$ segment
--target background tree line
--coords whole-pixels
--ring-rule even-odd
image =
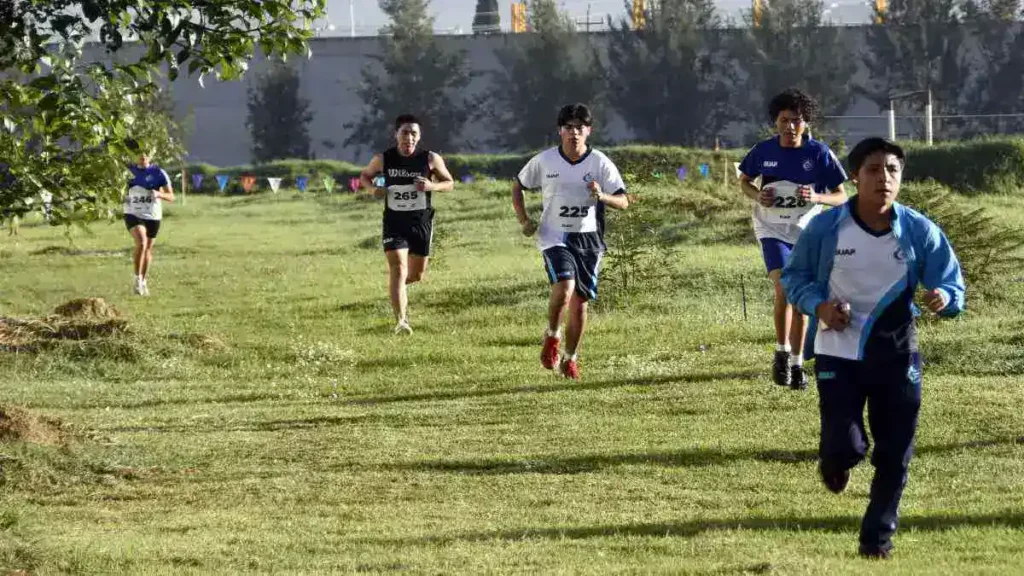
[[[766,123],[765,101],[788,86],[802,87],[817,97],[826,113],[842,113],[856,96],[864,96],[887,108],[889,94],[932,88],[941,134],[966,137],[997,129],[1003,132],[1024,130],[1022,118],[1004,117],[997,122],[944,118],[951,115],[1016,113],[1024,110],[1024,0],[890,0],[887,12],[868,28],[866,46],[851,45],[852,36],[831,25],[821,0],[775,0],[765,4],[757,27],[749,9],[739,23],[726,21],[711,0],[656,0],[649,3],[643,28],[635,31],[628,2],[622,18],[610,22],[610,33],[582,34],[554,0],[528,0],[528,33],[506,36],[496,54],[499,65],[494,71],[471,71],[465,52],[444,50],[433,33],[427,0],[380,0],[392,24],[380,39],[383,51],[365,66],[358,93],[365,105],[348,128],[347,145],[377,147],[388,144],[391,118],[403,111],[413,111],[425,118],[427,145],[442,151],[470,150],[477,144],[461,136],[468,122],[486,122],[491,128],[487,144],[511,151],[535,149],[556,140],[551,116],[561,103],[587,101],[599,115],[613,110],[631,129],[637,142],[710,147],[726,126],[744,125],[751,140]],[[489,33],[498,25],[493,2],[480,1],[477,8],[487,13],[476,33]],[[478,76],[489,76],[490,89],[481,96],[470,96],[467,87]],[[921,113],[923,100],[900,102],[900,116]],[[858,68],[867,71],[867,81],[853,81]],[[819,123],[816,135],[829,134],[828,123]]]

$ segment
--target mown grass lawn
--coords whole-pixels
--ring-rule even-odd
[[[413,573],[764,573],[1009,574],[1024,571],[1024,272],[1000,279],[1002,297],[978,299],[959,320],[921,324],[926,392],[895,558],[882,564],[856,558],[857,531],[866,503],[871,466],[861,465],[845,495],[831,496],[816,479],[817,393],[782,390],[770,384],[771,294],[738,192],[649,187],[632,210],[609,221],[613,241],[634,243],[632,275],[609,267],[582,351],[582,382],[563,381],[540,367],[538,356],[548,293],[540,255],[518,232],[504,185],[483,183],[437,199],[436,253],[426,282],[410,289],[412,337],[392,337],[384,259],[379,247],[380,205],[348,195],[328,197],[294,193],[234,198],[188,197],[186,205],[170,207],[157,247],[148,300],[131,296],[130,241],[121,223],[94,225],[92,237],[76,232],[71,247],[61,230],[25,223],[17,237],[0,237],[0,316],[41,317],[72,297],[100,297],[120,308],[132,331],[120,337],[56,342],[35,353],[0,353],[0,401],[62,420],[68,443],[63,447],[0,440],[0,568],[40,573],[408,572]],[[985,199],[1005,223],[1024,226],[1024,199],[1002,196]]]

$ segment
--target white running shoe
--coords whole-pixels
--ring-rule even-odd
[[[141,295],[144,296],[148,297],[150,295],[147,284],[145,279],[144,278],[141,282]]]
[[[399,335],[403,334],[407,335],[411,335],[413,331],[407,320],[400,320],[397,324],[394,330],[394,334]]]
[[[144,287],[143,281],[140,276],[136,275],[133,278],[133,290],[136,295],[143,295]]]

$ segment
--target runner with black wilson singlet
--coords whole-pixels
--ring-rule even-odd
[[[419,121],[414,115],[404,114],[395,120],[396,146],[374,156],[359,176],[362,187],[375,190],[375,196],[385,198],[382,233],[382,242],[389,268],[389,294],[396,323],[395,334],[411,334],[412,330],[408,320],[408,304],[407,285],[420,281],[425,275],[431,250],[434,210],[432,204],[432,192],[451,191],[454,186],[454,181],[441,156],[433,151],[417,149],[422,134]],[[383,176],[383,186],[376,186],[374,182],[379,176]]]

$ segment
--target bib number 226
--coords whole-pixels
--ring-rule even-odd
[[[776,208],[802,208],[807,205],[807,201],[801,197],[791,196],[786,197],[775,197],[773,206]]]
[[[560,206],[558,216],[564,218],[582,218],[586,217],[589,211],[589,206]]]

